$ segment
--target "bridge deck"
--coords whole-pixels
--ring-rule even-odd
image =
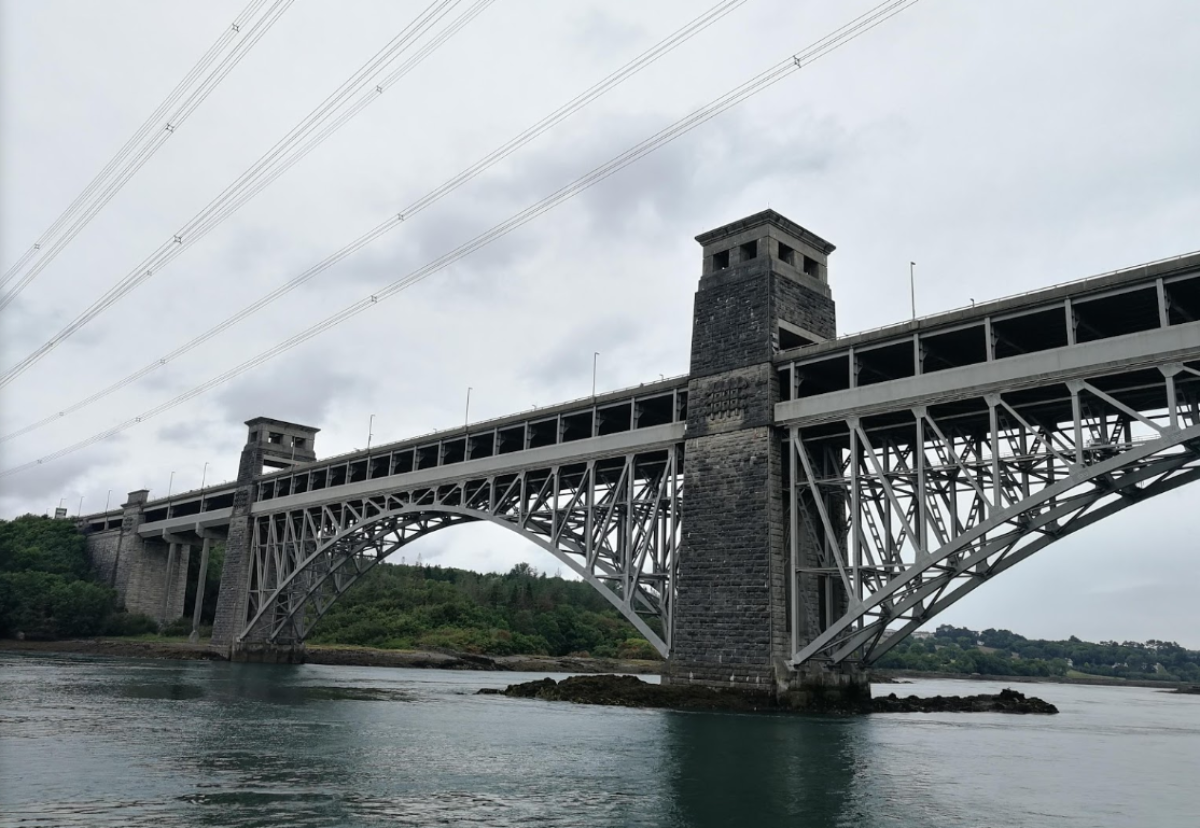
[[[1183,256],[857,334],[780,353],[776,359],[782,396],[775,417],[781,423],[879,405],[894,407],[908,399],[992,382],[999,385],[1069,369],[1068,363],[1095,366],[1108,359],[1117,364],[1134,360],[1138,351],[1161,356],[1174,349],[1183,356],[1196,345],[1196,329],[1190,324],[1200,318],[1200,253]],[[1089,356],[1063,356],[1074,345],[1088,345]],[[903,391],[895,384],[906,380]]]
[[[263,513],[401,487],[440,483],[467,477],[629,451],[648,450],[682,440],[687,414],[687,376],[666,379],[632,388],[590,397],[305,463],[261,477],[252,511]],[[224,484],[149,502],[138,534],[148,537],[222,527],[230,521],[235,485]],[[83,523],[90,532],[119,528],[123,512],[116,510],[84,517]]]

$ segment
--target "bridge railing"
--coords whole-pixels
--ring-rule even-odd
[[[1193,259],[1200,265],[1200,250],[1190,252],[1089,276],[1082,277],[1001,297],[984,302],[954,307],[915,317],[911,319],[839,334],[836,338],[825,342],[806,345],[781,352],[777,357],[778,362],[801,358],[813,352],[823,352],[843,341],[858,340],[889,331],[910,332],[914,329],[928,328],[934,324],[955,322],[965,314],[980,320],[994,312],[999,307],[1007,307],[1022,300],[1036,297],[1040,294],[1051,294],[1073,286],[1081,286],[1089,282],[1097,282],[1119,276],[1143,273],[1152,268]]]
[[[464,433],[476,433],[535,418],[542,415],[549,415],[591,404],[606,405],[617,402],[641,392],[657,393],[686,385],[689,375],[681,374],[662,378],[658,380],[541,406],[536,406],[499,417],[468,423],[464,425],[434,430],[371,447],[370,452],[380,454],[407,447],[415,443],[422,443],[460,435]],[[351,450],[322,457],[315,461],[301,464],[266,475],[264,479],[286,475],[294,471],[320,466],[365,455],[368,449],[355,448]]]
[[[1098,282],[1077,293],[1032,292],[1034,299],[1024,305],[1005,300],[978,307],[973,315],[959,319],[947,314],[930,318],[940,323],[913,327],[910,323],[876,331],[890,335],[846,337],[781,354],[775,365],[781,380],[781,402],[859,390],[882,383],[915,378],[973,366],[998,366],[1013,357],[1032,358],[1035,353],[1157,331],[1177,330],[1200,317],[1200,254],[1184,266],[1155,271],[1150,263],[1135,271],[1118,271],[1114,273],[1145,272],[1145,277],[1121,282]],[[1184,261],[1185,257],[1176,257],[1165,262]]]

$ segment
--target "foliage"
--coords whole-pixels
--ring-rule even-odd
[[[881,668],[970,674],[1044,676],[1086,675],[1146,680],[1199,682],[1200,678],[1200,651],[1187,650],[1175,642],[1152,640],[1145,642],[1085,642],[1074,636],[1064,641],[1029,639],[1007,630],[988,629],[981,632],[942,624],[931,638],[906,640],[894,647],[876,665]]]
[[[49,638],[96,635],[104,631],[115,606],[115,593],[107,587],[90,580],[84,538],[72,522],[30,515],[9,521],[0,519],[0,637],[21,633],[31,638]]]
[[[362,578],[359,583],[336,602],[314,628],[310,642],[394,648],[442,648],[493,655],[524,654],[566,655],[583,653],[604,657],[658,658],[657,652],[624,618],[587,583],[543,576],[526,564],[519,564],[506,574],[483,574],[452,568],[380,564]]]
[[[143,636],[149,634],[158,634],[158,624],[156,620],[144,614],[138,613],[131,613],[121,610],[110,615],[104,629],[104,634],[110,636]]]

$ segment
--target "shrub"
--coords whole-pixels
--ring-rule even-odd
[[[158,632],[158,623],[152,618],[143,614],[120,611],[110,615],[104,629],[104,634],[111,636],[135,636]]]
[[[180,617],[166,624],[159,632],[165,636],[185,636],[190,635],[192,628],[192,622],[190,617]]]

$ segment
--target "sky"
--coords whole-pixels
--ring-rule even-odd
[[[932,313],[1200,249],[1199,4],[1184,0],[1131,3],[1089,0],[922,0],[898,16],[487,247],[273,361],[98,444],[0,481],[0,517],[102,507],[141,487],[156,496],[234,478],[248,418],[266,416],[318,426],[321,456],[364,447],[372,414],[375,445],[461,423],[469,387],[472,421],[590,394],[594,352],[600,392],[687,372],[692,300],[702,266],[695,235],[770,206],[837,245],[828,271],[843,334],[903,320],[909,313],[909,261],[916,262],[918,314]],[[0,391],[0,433],[7,434],[69,405],[166,353],[386,219],[699,14],[709,2],[581,0],[567,4],[498,0],[396,85],[205,238]],[[0,445],[0,471],[34,460],[156,406],[438,257],[802,48],[874,5],[871,1],[749,0],[719,22],[456,192],[245,322],[96,405]],[[295,3],[131,181],[0,317],[0,361],[6,369],[40,345],[155,249],[427,6],[426,2],[308,0]],[[0,0],[0,262],[6,270],[77,195],[242,9],[242,1]],[[963,600],[937,622],[1011,629],[1031,637],[1176,641],[1200,648],[1200,551],[1192,520],[1200,490],[1185,487],[1057,543]],[[406,549],[426,562],[500,572],[523,560],[553,574],[558,562],[497,526],[469,526]]]

